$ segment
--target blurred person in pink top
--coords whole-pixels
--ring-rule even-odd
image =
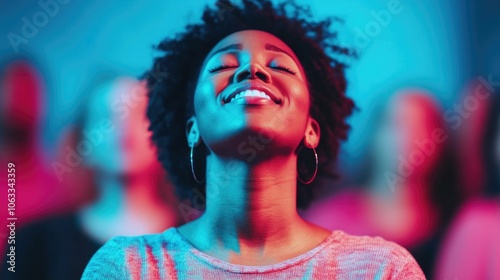
[[[156,150],[151,142],[146,115],[147,101],[147,93],[145,83],[131,77],[119,77],[101,83],[91,91],[86,93],[81,122],[76,128],[69,130],[63,141],[59,158],[52,163],[53,170],[64,187],[66,192],[74,192],[85,196],[86,201],[79,200],[70,213],[63,213],[29,224],[17,231],[16,238],[16,273],[11,273],[4,268],[0,275],[1,279],[79,279],[92,255],[107,241],[115,236],[131,236],[156,233],[180,223],[177,207],[177,201],[173,195],[171,185],[156,158]]]
[[[488,99],[489,107],[489,116],[486,122],[486,128],[483,140],[483,157],[486,169],[487,182],[482,194],[471,199],[462,207],[448,232],[441,248],[437,263],[435,279],[475,279],[479,280],[500,279],[500,95],[496,93]]]
[[[367,178],[362,186],[341,191],[313,205],[304,215],[306,219],[330,229],[341,229],[351,234],[380,236],[397,243],[408,249],[416,259],[428,277],[432,275],[435,254],[443,231],[459,205],[461,200],[453,149],[453,136],[448,132],[442,112],[436,100],[427,92],[415,89],[409,89],[396,93],[372,121],[374,125],[372,138],[368,140],[369,152]]]
[[[47,100],[46,86],[42,76],[34,64],[27,60],[17,58],[2,69],[0,94],[0,124],[2,131],[0,143],[0,159],[2,166],[7,166],[7,161],[16,164],[16,193],[17,199],[15,212],[18,226],[43,216],[57,208],[57,180],[50,167],[50,158],[42,143],[42,138]],[[8,211],[1,211],[2,218]],[[1,170],[2,175],[6,170]]]
[[[0,71],[0,163],[0,179],[4,196],[1,205],[6,207],[0,211],[0,219],[6,221],[7,217],[16,218],[14,222],[16,230],[28,223],[61,209],[63,205],[60,194],[56,177],[50,167],[50,154],[45,150],[42,139],[47,105],[46,83],[36,64],[31,59],[23,58],[17,58],[8,62]],[[7,192],[7,178],[15,180],[12,186],[15,191],[9,199],[14,199],[14,207],[13,216],[9,216]],[[4,252],[4,248],[9,248],[8,239],[11,231],[4,225],[0,230],[0,251]],[[7,175],[7,167],[10,162],[13,166],[14,173]],[[6,258],[3,254],[0,258],[3,264]]]

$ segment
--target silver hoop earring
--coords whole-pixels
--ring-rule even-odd
[[[313,152],[314,152],[315,162],[315,170],[313,176],[309,180],[305,180],[301,179],[298,173],[297,171],[297,178],[301,183],[306,184],[310,184],[315,178],[317,174],[318,168],[318,156],[316,151],[315,148],[312,148]]]
[[[194,146],[192,146],[190,150],[190,157],[191,171],[194,179],[197,183],[201,184],[205,181],[203,180],[198,180],[198,178],[196,176],[194,169],[193,154]]]

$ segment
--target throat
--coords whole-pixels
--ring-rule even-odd
[[[323,242],[331,235],[330,231],[314,225],[300,219],[288,230],[283,230],[278,235],[265,238],[258,237],[254,232],[250,238],[248,233],[236,235],[218,230],[214,227],[207,226],[206,222],[201,218],[178,228],[180,234],[197,249],[206,254],[219,260],[233,264],[253,266],[273,265],[299,256],[312,250]]]

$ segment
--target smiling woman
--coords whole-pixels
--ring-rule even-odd
[[[103,246],[87,266],[83,279],[239,279],[245,278],[272,279],[308,279],[315,278],[338,279],[424,279],[422,272],[410,254],[398,245],[379,238],[350,236],[340,231],[330,231],[305,221],[297,214],[297,207],[306,207],[313,197],[316,175],[326,176],[337,156],[340,141],[346,138],[348,129],[345,119],[351,114],[354,104],[346,95],[345,65],[339,61],[351,55],[350,51],[337,45],[335,32],[329,29],[335,19],[314,22],[308,10],[290,2],[275,6],[270,1],[244,0],[240,6],[218,1],[217,6],[226,9],[225,13],[218,9],[206,8],[200,24],[186,26],[186,31],[163,41],[158,48],[166,54],[155,60],[153,70],[169,74],[167,79],[159,80],[148,74],[149,97],[148,114],[159,158],[175,185],[180,199],[190,199],[194,206],[200,204],[194,194],[203,193],[204,212],[200,217],[177,228],[170,228],[158,234],[132,238],[116,237]]]

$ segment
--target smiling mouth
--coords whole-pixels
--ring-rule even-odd
[[[269,95],[265,92],[260,90],[254,89],[246,89],[248,90],[243,90],[239,92],[234,93],[229,96],[224,101],[225,104],[231,104],[229,103],[244,105],[253,105],[276,104],[280,104],[282,100],[275,100]]]

